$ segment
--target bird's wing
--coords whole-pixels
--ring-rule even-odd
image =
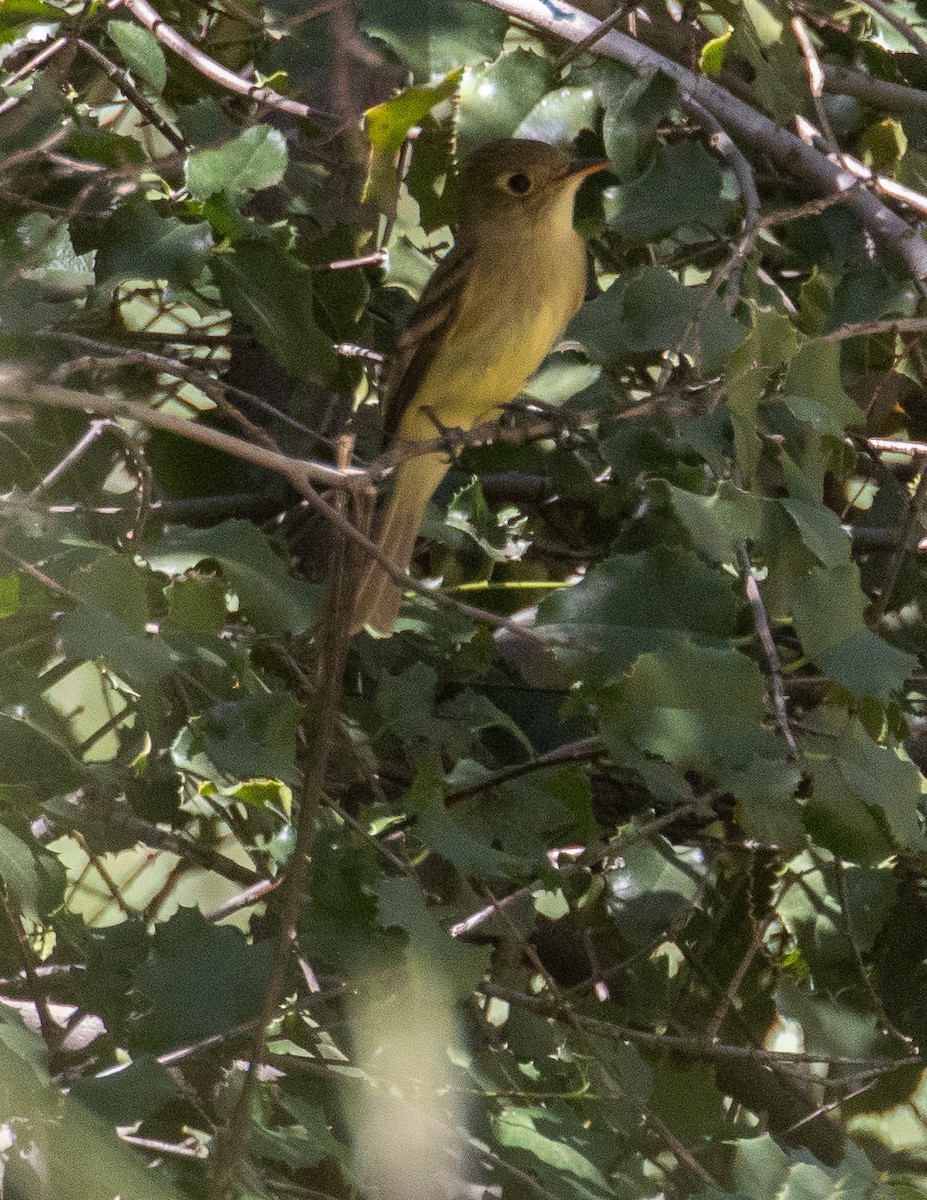
[[[384,414],[384,431],[387,438],[393,438],[410,403],[425,377],[459,312],[462,299],[471,275],[473,248],[459,242],[439,264],[425,288],[408,324],[401,335],[396,349],[390,360],[383,396]]]

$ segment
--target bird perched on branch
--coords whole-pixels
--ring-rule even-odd
[[[517,394],[551,349],[583,301],[586,282],[586,249],[572,222],[575,196],[584,178],[608,165],[605,160],[573,159],[562,150],[534,140],[507,139],[489,143],[473,153],[463,170],[455,247],[441,262],[426,287],[388,367],[383,395],[385,436],[401,448],[437,438],[443,430],[468,430],[496,416]],[[446,451],[411,454],[399,461],[377,538],[378,547],[399,570],[408,568],[426,505],[450,466]],[[375,560],[366,567],[353,606],[351,632],[367,625],[384,634],[390,633],[399,610],[403,590]]]

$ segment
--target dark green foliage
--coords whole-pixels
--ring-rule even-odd
[[[923,201],[900,205],[895,185],[927,191],[923,4],[890,5],[909,31],[861,6],[767,1],[628,6],[616,29],[710,79],[788,133],[797,114],[884,179],[823,197],[795,145],[787,163],[760,134],[727,140],[666,69],[636,73],[607,40],[566,62],[562,42],[480,0],[158,3],[158,17],[227,73],[178,54],[128,8],[9,0],[0,7],[0,998],[18,1006],[0,1019],[0,1192],[21,1198],[225,1198],[214,1171],[225,1155],[242,1199],[499,1196],[503,1199],[914,1197],[927,1191],[921,1062],[927,1043],[923,729],[927,678],[923,328],[924,299],[886,207],[874,221],[852,203],[865,187],[922,237]],[[540,137],[612,164],[583,187],[575,213],[591,249],[589,298],[491,445],[461,447],[425,518],[414,571],[456,604],[408,593],[393,638],[355,637],[337,679],[337,627],[323,620],[338,577],[339,540],[320,502],[363,524],[363,501],[302,479],[293,463],[366,466],[379,452],[378,367],[452,236],[460,157],[488,139]],[[816,105],[793,18],[800,12],[829,75]],[[572,35],[582,22],[561,0],[537,6]],[[308,863],[304,893],[289,910],[287,882]],[[890,101],[875,80],[908,88]]]

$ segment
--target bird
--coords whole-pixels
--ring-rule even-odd
[[[450,430],[467,431],[499,414],[535,372],[584,300],[587,276],[585,244],[574,227],[574,200],[584,178],[609,166],[605,159],[577,159],[561,148],[530,139],[500,139],[474,150],[462,169],[455,245],[433,272],[387,366],[381,393],[385,439],[401,453],[376,540],[379,550],[401,571],[409,567],[426,506],[451,464],[446,451],[401,454]],[[366,627],[389,636],[399,612],[403,589],[374,559],[362,570],[349,624],[352,635]]]

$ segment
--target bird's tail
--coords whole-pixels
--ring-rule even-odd
[[[377,540],[380,550],[400,570],[406,570],[411,562],[417,536],[428,501],[449,467],[446,457],[437,453],[408,457],[397,469],[394,489],[387,506]],[[375,560],[366,567],[354,602],[350,633],[357,633],[367,624],[385,635],[390,634],[399,611],[403,590]]]

